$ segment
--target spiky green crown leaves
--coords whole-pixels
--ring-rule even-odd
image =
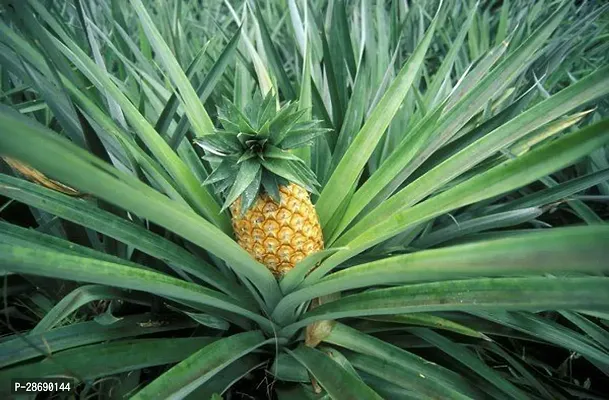
[[[241,214],[252,206],[259,194],[265,192],[279,203],[279,186],[294,183],[303,187],[310,192],[317,193],[316,188],[319,184],[312,170],[299,158],[288,150],[310,145],[315,138],[327,131],[316,120],[300,122],[305,110],[298,110],[298,103],[289,103],[277,110],[275,96],[268,95],[263,99],[255,99],[246,106],[243,112],[231,102],[226,99],[224,106],[218,109],[218,117],[224,129],[217,130],[215,134],[196,139],[195,143],[204,149],[207,155],[203,158],[217,165],[204,184],[216,184],[216,190],[225,196],[223,211],[241,196]]]

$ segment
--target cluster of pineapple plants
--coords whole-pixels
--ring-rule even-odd
[[[536,399],[603,398],[609,375],[609,214],[609,119],[609,7],[592,1],[342,0],[4,0],[0,1],[0,268],[3,274],[0,352],[0,397],[8,398],[12,379],[60,376],[74,378],[75,390],[52,398],[325,399]]]

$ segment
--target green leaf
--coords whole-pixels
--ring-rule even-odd
[[[508,42],[503,42],[492,49],[478,62],[474,68],[461,78],[454,89],[450,94],[445,107],[446,110],[450,110],[454,106],[471,90],[480,82],[495,64],[505,53],[508,47]]]
[[[85,84],[80,76],[73,72],[66,60],[54,51],[52,43],[52,34],[44,28],[40,20],[34,17],[34,10],[60,35],[65,38],[67,37],[64,30],[54,21],[48,12],[39,2],[30,1],[21,7],[12,9],[20,18],[13,18],[14,23],[30,33],[40,45],[45,58],[45,68],[36,70],[28,65],[31,60],[21,55],[23,68],[37,87],[39,93],[49,106],[67,134],[81,147],[86,147],[86,139],[74,106],[68,97],[59,75],[64,74],[72,81],[81,85]],[[12,12],[6,15],[11,16]]]
[[[473,277],[553,273],[563,272],[598,273],[607,271],[608,267],[602,261],[609,253],[604,244],[609,238],[609,229],[603,226],[593,227],[563,228],[518,235],[491,241],[485,241],[391,257],[356,266],[328,275],[315,284],[288,295],[279,303],[274,313],[276,318],[302,302],[323,295],[367,286],[466,278]]]
[[[293,351],[288,351],[290,355],[307,368],[317,381],[326,391],[332,398],[373,399],[383,399],[377,394],[362,381],[356,378],[353,374],[349,373],[321,351],[303,346],[301,346]]]
[[[580,354],[592,362],[600,364],[606,373],[609,363],[609,352],[605,351],[594,341],[589,337],[567,328],[557,323],[538,316],[532,313],[516,312],[508,312],[505,310],[481,310],[474,313],[476,315],[489,320],[528,334],[534,337],[571,350]]]
[[[100,71],[107,74],[108,70],[97,39],[93,32],[93,23],[89,23],[87,20],[89,17],[88,7],[84,7],[81,1],[77,1],[76,3],[78,14],[81,19],[81,23],[87,35],[88,43],[94,58],[95,62],[99,66]],[[108,105],[111,116],[120,123],[123,127],[127,126],[124,115],[118,102],[103,90],[102,92]],[[66,41],[66,44],[70,45],[70,41]],[[73,43],[71,47],[75,47]]]
[[[376,205],[383,203],[367,216],[371,219],[366,222],[358,222],[364,226],[378,219],[382,210],[395,209],[395,204],[388,205],[394,201],[405,207],[413,204],[402,201],[396,194],[391,200],[384,202],[422,162],[445,143],[492,98],[494,94],[500,91],[521,74],[529,59],[558,25],[567,10],[566,6],[559,10],[523,44],[481,81],[436,123],[432,125],[420,124],[421,128],[430,129],[424,134],[410,135],[395,148],[392,154],[355,194],[340,223],[339,232],[345,229],[368,204],[374,200]],[[561,92],[564,96],[556,95],[553,101],[547,100],[520,117],[501,127],[501,135],[488,135],[486,143],[503,140],[518,139],[518,133],[525,135],[527,131],[522,129],[532,122],[538,122],[531,129],[538,127],[577,106],[570,98],[582,89],[587,88],[589,96],[584,101],[588,101],[599,95],[600,86],[591,83],[595,79],[600,79],[601,75],[593,74],[587,82],[576,88],[573,86]],[[434,183],[434,189],[464,171],[453,164],[444,164],[445,169],[437,166],[438,175],[425,177]],[[467,157],[467,166],[471,166],[482,160],[472,157],[473,146],[461,152],[461,157]],[[422,199],[431,192],[424,192],[412,184],[407,187],[407,191],[414,190]],[[561,110],[554,102],[561,103],[567,107]],[[497,146],[492,150],[497,151],[503,146]],[[432,118],[435,113],[430,113],[428,119]],[[456,164],[458,158],[450,159]],[[554,113],[551,118],[548,109]],[[516,126],[521,122],[525,126]],[[465,166],[463,160],[460,167]],[[425,180],[418,179],[418,183]]]
[[[409,90],[421,66],[435,30],[437,19],[436,15],[423,40],[402,68],[394,81],[372,112],[370,116],[350,146],[327,183],[316,205],[321,225],[325,226],[343,201],[360,174],[362,169],[394,116]]]
[[[293,130],[290,133],[281,143],[280,146],[283,149],[293,149],[312,144],[314,139],[331,130],[329,129],[321,128],[317,128],[318,121],[312,121],[306,124],[306,127],[300,128],[298,126]]]
[[[28,182],[5,175],[0,174],[0,194],[7,196],[65,219],[92,229],[129,245],[199,278],[226,293],[239,293],[239,286],[229,280],[209,264],[189,253],[179,246],[152,232],[132,222],[123,219],[109,212],[99,209],[89,202],[73,198]],[[72,254],[134,266],[143,267],[122,259],[94,256],[90,252],[80,252],[69,251]],[[30,246],[36,238],[35,232],[28,232],[29,241],[21,242],[21,246]],[[46,249],[57,249],[57,246],[44,245]]]
[[[461,398],[468,397],[475,398],[477,391],[461,376],[437,364],[430,362],[419,356],[390,344],[385,341],[363,333],[337,322],[330,335],[324,339],[325,342],[373,357],[378,360],[383,360],[392,369],[402,371],[413,379],[416,386],[435,393],[442,398]],[[410,379],[401,382],[392,382],[401,385],[406,384]]]
[[[209,135],[195,139],[194,143],[201,147],[205,151],[216,155],[223,156],[234,153],[241,152],[243,148],[240,142],[235,135],[229,133],[217,132],[217,134]]]
[[[340,130],[337,134],[337,140],[336,144],[332,150],[332,167],[336,168],[340,161],[345,155],[349,146],[353,141],[362,127],[362,122],[365,116],[368,107],[367,100],[369,88],[368,89],[370,71],[366,63],[362,61],[359,66],[353,86],[353,94],[348,101],[345,116]]]
[[[193,312],[181,311],[182,312],[193,320],[202,325],[214,329],[222,330],[224,331],[229,329],[230,325],[227,321],[219,317],[210,314],[204,313],[197,313]]]
[[[261,161],[262,166],[274,174],[298,185],[303,187],[311,192],[315,190],[311,182],[310,176],[303,175],[301,170],[297,170],[294,162],[290,160],[274,159],[266,159]]]
[[[336,24],[336,32],[338,37],[334,38],[339,42],[343,58],[342,62],[345,62],[352,77],[356,75],[356,64],[355,57],[351,42],[348,18],[346,13],[347,5],[344,0],[338,0],[334,6],[333,25]]]
[[[580,192],[603,182],[609,180],[609,169],[603,169],[559,184],[555,186],[524,196],[515,200],[504,203],[494,209],[493,212],[498,212],[517,209],[525,207],[540,206],[546,205],[568,198],[576,193]]]
[[[604,223],[600,216],[596,214],[593,210],[580,200],[576,199],[566,200],[568,205],[577,215],[579,217],[588,224],[595,224]],[[540,180],[546,187],[552,188],[558,185],[558,183],[551,176],[547,176],[540,179]]]
[[[391,217],[369,228],[355,240],[337,241],[337,245],[347,245],[354,250],[347,252],[339,252],[325,261],[326,265],[322,265],[307,278],[314,281],[332,269],[340,259],[344,260],[381,241],[391,237],[418,223],[424,222],[435,216],[441,215],[454,209],[502,194],[523,186],[545,176],[554,171],[572,163],[605,143],[609,140],[609,120],[604,121],[590,126],[540,147],[522,156],[499,165],[414,206],[396,212],[395,208],[390,213]],[[406,189],[415,191],[416,185],[412,184]]]
[[[261,105],[257,110],[256,117],[256,121],[258,128],[262,124],[273,119],[277,112],[277,97],[272,93],[268,93],[264,98]],[[257,109],[254,106],[253,109]],[[249,104],[252,105],[252,103]]]
[[[297,156],[287,151],[280,149],[277,147],[266,144],[264,152],[264,157],[271,158],[289,160],[301,160]]]
[[[589,336],[605,349],[605,351],[609,351],[609,332],[591,321],[587,318],[578,313],[566,311],[561,311],[560,314],[566,318]]]
[[[464,325],[452,321],[448,319],[425,313],[414,313],[412,314],[406,314],[382,316],[367,317],[366,320],[412,325],[424,326],[432,328],[446,330],[464,335],[486,340],[491,340],[485,335]]]
[[[518,115],[526,108],[533,97],[534,91],[529,89],[515,101],[497,114],[472,129],[462,128],[468,132],[461,134],[457,133],[458,137],[448,143],[436,151],[417,168],[408,179],[408,181],[414,181],[427,172],[482,137],[490,133]]]
[[[461,222],[457,221],[447,227],[436,230],[414,241],[410,246],[416,248],[426,248],[435,246],[440,243],[446,242],[460,237],[487,230],[503,228],[523,224],[540,216],[544,212],[540,209],[535,207],[530,207],[501,213],[495,213],[478,218],[474,218]]]
[[[530,386],[535,388],[544,398],[561,398],[557,391],[545,386],[542,382],[533,375],[532,368],[527,366],[522,365],[526,360],[521,363],[519,357],[515,354],[511,355],[499,345],[495,343],[488,342],[484,344],[484,348],[487,348],[507,361],[526,381]],[[566,400],[565,396],[562,400]]]
[[[289,336],[299,329],[315,321],[350,317],[418,312],[445,311],[464,311],[471,312],[496,309],[505,310],[591,310],[604,309],[609,299],[609,278],[600,277],[570,278],[550,278],[529,277],[525,278],[487,278],[416,284],[393,288],[370,290],[364,293],[351,295],[320,306],[308,312],[297,322],[287,326],[279,334]]]
[[[270,125],[269,130],[271,134],[271,141],[278,144],[282,142],[287,135],[289,135],[291,130],[308,110],[303,109],[296,110],[287,111],[284,115],[281,111]],[[298,108],[299,105],[295,103],[285,108],[288,109],[291,107]]]
[[[510,3],[510,1],[505,1],[502,5],[500,14],[499,23],[497,27],[497,31],[495,39],[495,43],[498,44],[504,40],[505,40],[508,31]]]
[[[510,398],[517,399],[528,399],[529,396],[517,388],[506,379],[500,375],[477,356],[468,350],[463,346],[455,343],[444,337],[428,329],[418,328],[412,328],[410,331],[427,341],[470,369],[477,373],[479,376],[488,381],[499,389]]]
[[[302,384],[297,386],[291,385],[286,388],[277,388],[276,391],[279,400],[331,400],[331,398],[328,394],[324,393],[316,393],[315,389],[309,384]]]
[[[211,380],[200,386],[188,395],[185,399],[190,400],[206,399],[219,400],[223,399],[219,393],[223,393],[227,391],[236,383],[245,378],[256,369],[263,367],[266,363],[260,361],[260,356],[253,354],[249,354],[231,363],[228,367],[223,369],[221,374],[216,376]]]
[[[212,196],[202,187],[183,161],[177,156],[149,122],[142,116],[136,108],[107,75],[102,72],[81,50],[70,49],[58,43],[58,48],[67,57],[96,85],[102,90],[106,91],[119,103],[126,118],[133,127],[138,136],[146,145],[163,166],[167,170],[186,197],[190,205],[207,218],[226,232],[230,232],[230,222],[225,214],[219,214],[220,207]],[[65,79],[66,88],[72,91],[75,85],[70,86]]]
[[[142,268],[146,269],[147,267],[118,257],[111,254],[96,250],[44,233],[40,231],[26,228],[0,221],[0,242],[7,244],[21,246],[35,246],[81,256],[91,258],[120,263],[134,267]],[[0,176],[0,186],[3,182],[3,176]]]
[[[220,81],[228,65],[232,59],[237,48],[241,34],[241,27],[235,33],[207,74],[199,86],[196,91],[201,103],[204,104]],[[188,118],[182,118],[180,121],[169,142],[171,148],[176,149],[187,132],[190,122]]]
[[[78,120],[74,105],[70,100],[65,93],[65,89],[56,87],[57,83],[51,82],[36,70],[32,68],[24,61],[22,66],[29,76],[45,103],[35,104],[40,102],[38,100],[32,105],[32,112],[37,107],[49,108],[53,113],[71,139],[82,147],[86,147],[86,142],[82,128]],[[20,107],[20,113],[30,112],[26,109]]]
[[[249,149],[245,151],[237,161],[237,164],[239,164],[243,162],[251,159],[258,156],[255,151],[251,148],[249,148]]]
[[[305,12],[305,30],[307,38],[301,37],[302,41],[298,42],[301,48],[303,56],[303,62],[300,92],[298,98],[298,107],[299,111],[304,111],[301,121],[310,121],[312,117],[313,100],[312,89],[312,44],[309,39],[308,18],[308,13]],[[298,32],[302,30],[299,14],[294,0],[290,0],[288,4],[289,9],[295,31]],[[309,147],[296,149],[295,154],[304,161],[307,166],[311,166],[311,149]],[[281,146],[286,149],[302,146],[297,141],[293,140]],[[291,129],[290,136],[294,136],[294,129]],[[305,36],[304,31],[301,36]]]
[[[155,54],[164,66],[169,77],[175,87],[176,92],[193,127],[196,136],[201,136],[213,133],[214,127],[212,122],[203,105],[179,63],[173,55],[171,50],[154,24],[146,8],[141,0],[130,0],[130,3],[135,10],[137,15],[149,41],[155,51]]]
[[[223,210],[227,208],[240,197],[250,184],[256,180],[256,176],[260,180],[261,165],[258,161],[249,159],[251,160],[246,160],[239,164],[239,171],[236,176],[235,181],[226,197],[223,207]]]
[[[258,3],[255,2],[254,11],[260,30],[262,41],[268,60],[268,62],[274,74],[279,79],[279,86],[285,98],[291,100],[296,98],[296,94],[291,84],[279,55],[271,38],[268,27],[263,17]]]
[[[256,349],[266,343],[263,335],[258,331],[252,331],[231,336],[217,341],[204,347],[157,378],[131,398],[138,400],[143,399],[155,399],[182,398],[204,383],[210,380],[233,362]]]
[[[218,109],[218,117],[227,131],[239,132],[243,134],[254,134],[256,131],[252,125],[253,123],[235,104],[228,99],[224,97],[223,106]]]
[[[203,184],[213,184],[232,177],[234,178],[237,174],[239,170],[235,164],[233,160],[223,159],[220,163],[207,178]]]
[[[423,373],[412,369],[400,368],[383,360],[362,354],[353,353],[346,355],[348,359],[358,371],[362,371],[390,383],[396,384],[415,393],[422,399],[446,398],[457,399],[470,399],[470,397],[452,390],[447,390],[441,382],[435,382]]]
[[[367,384],[385,399],[400,400],[421,400],[421,396],[415,392],[408,389],[402,388],[381,378],[379,378],[360,370],[359,373]]]
[[[344,116],[344,111],[339,92],[336,74],[334,69],[335,59],[339,55],[331,53],[329,46],[324,25],[325,24],[320,24],[317,26],[320,31],[320,37],[322,42],[323,50],[324,68],[327,76],[329,97],[330,97],[332,108],[332,123],[338,131],[342,125]],[[331,148],[334,147],[335,142],[333,139]]]
[[[301,382],[306,383],[310,381],[309,375],[307,369],[295,359],[286,353],[280,353],[275,359],[269,371],[279,380],[291,382]]]
[[[11,379],[28,378],[32,376],[47,377],[62,375],[73,377],[78,381],[92,380],[122,372],[131,371],[154,366],[174,363],[182,360],[217,338],[194,337],[192,338],[171,338],[141,339],[115,342],[85,346],[60,352],[45,360],[0,371],[0,392],[8,397]]]
[[[191,328],[195,325],[192,320],[166,315],[139,314],[125,317],[110,326],[101,325],[95,321],[75,323],[36,334],[31,333],[15,335],[7,337],[0,344],[0,367],[5,367],[45,355],[49,355],[49,347],[55,353],[68,349],[95,343],[105,342],[113,340],[168,331],[178,331],[182,329]]]
[[[298,287],[303,281],[307,274],[320,263],[324,259],[342,249],[340,248],[330,248],[310,254],[301,261],[296,264],[288,273],[284,275],[280,282],[280,287],[283,294],[288,294]]]
[[[275,175],[272,174],[267,171],[263,171],[261,182],[263,187],[265,191],[276,203],[280,203],[280,199],[279,184]]]
[[[111,300],[118,299],[141,304],[145,304],[149,303],[149,297],[138,293],[131,294],[126,291],[104,286],[94,285],[85,285],[74,290],[64,297],[49,311],[45,315],[30,332],[32,335],[45,332],[51,329],[81,307],[91,302],[101,300]]]
[[[436,72],[428,88],[426,89],[425,104],[428,108],[434,108],[441,86],[446,79],[450,80],[451,71],[461,47],[478,9],[478,2],[471,9],[467,16],[467,19],[463,22],[459,31],[452,43],[449,50],[444,57],[442,63]]]
[[[104,261],[90,259],[34,248],[11,246],[0,244],[0,259],[5,270],[17,273],[30,274],[62,279],[88,282],[136,290],[141,290],[168,298],[182,300],[202,305],[215,307],[241,315],[256,321],[266,328],[270,327],[270,321],[256,313],[252,311],[252,304],[247,304],[243,307],[227,296],[213,290],[155,272]]]
[[[166,136],[171,124],[178,115],[179,100],[177,94],[174,92],[166,103],[155,125],[155,129],[161,136]],[[195,75],[200,70],[204,60],[204,56],[206,53],[210,43],[209,40],[199,51],[193,59],[186,70],[185,73],[188,79],[192,80]],[[172,146],[172,148],[176,148]]]
[[[252,181],[246,188],[243,192],[241,196],[241,214],[244,214],[255,202],[258,198],[260,191],[261,180],[262,174],[262,167],[257,171],[256,175]]]
[[[245,30],[242,30],[242,34],[243,42],[249,54],[254,67],[255,72],[262,95],[273,94],[275,90],[274,83],[272,82],[265,64],[258,53],[252,42],[247,35]],[[248,8],[243,7],[243,12],[241,20],[239,18],[229,2],[225,2],[225,4],[229,10],[235,23],[240,24],[245,24]],[[250,64],[243,58],[242,67]],[[242,89],[246,90],[248,89],[242,88]]]

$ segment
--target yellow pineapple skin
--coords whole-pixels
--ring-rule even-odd
[[[280,195],[279,205],[269,196],[265,193],[259,196],[252,207],[240,216],[240,198],[231,205],[232,222],[237,241],[255,259],[266,266],[276,277],[280,277],[291,269],[300,261],[309,255],[323,249],[323,234],[316,211],[310,200],[309,193],[303,188],[295,184],[279,187]]]

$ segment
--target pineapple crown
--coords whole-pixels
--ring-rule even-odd
[[[223,194],[225,199],[223,211],[241,196],[241,213],[247,211],[262,192],[266,192],[274,201],[280,202],[279,186],[294,183],[303,187],[310,192],[317,193],[316,188],[319,184],[313,172],[302,160],[288,150],[311,145],[314,138],[329,130],[320,127],[319,120],[299,122],[306,110],[298,110],[298,103],[287,103],[277,111],[275,96],[269,94],[263,99],[259,96],[247,105],[243,112],[233,103],[225,99],[223,106],[218,108],[218,118],[224,129],[219,129],[213,134],[196,139],[195,143],[204,149],[206,154],[203,158],[216,167],[203,184],[216,184],[216,191]]]

